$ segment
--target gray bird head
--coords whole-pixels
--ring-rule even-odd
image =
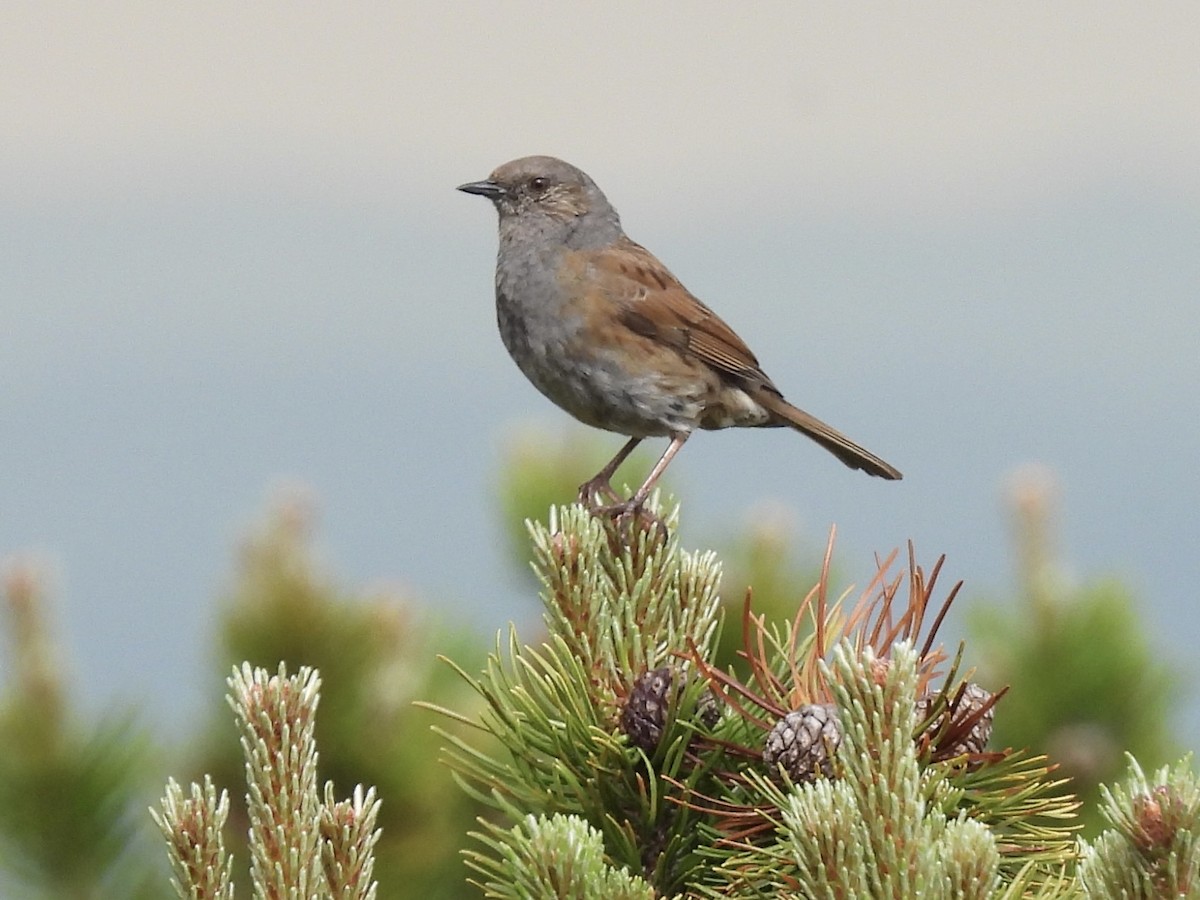
[[[530,156],[508,162],[495,169],[486,180],[461,184],[457,190],[486,197],[493,202],[499,214],[501,233],[517,228],[524,235],[555,238],[572,247],[579,248],[602,246],[615,240],[621,233],[619,217],[600,189],[586,173],[559,159],[547,156]]]

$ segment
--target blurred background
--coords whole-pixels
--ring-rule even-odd
[[[621,212],[626,228],[737,329],[787,396],[901,468],[897,485],[862,477],[793,433],[744,431],[700,435],[671,466],[688,546],[781,514],[800,550],[818,560],[831,524],[839,528],[838,564],[849,580],[869,580],[874,556],[913,540],[922,559],[947,553],[946,576],[967,581],[965,600],[1016,590],[1005,486],[1032,463],[1053,496],[1050,536],[1063,581],[1113,575],[1132,590],[1155,653],[1192,675],[1200,572],[1200,314],[1200,9],[1190,3],[1071,2],[867,7],[809,4],[546,4],[9,2],[0,13],[0,552],[40,561],[66,666],[88,710],[135,703],[153,726],[181,736],[228,671],[212,650],[218,598],[236,594],[236,547],[274,495],[302,493],[318,514],[316,554],[350,583],[416,598],[445,624],[488,640],[509,621],[537,622],[535,594],[512,551],[500,488],[513,455],[575,428],[522,378],[499,342],[491,303],[496,221],[488,204],[453,191],[514,156],[556,154],[589,171]],[[1200,738],[1200,695],[1191,691],[1172,714],[1186,744]],[[590,456],[563,483],[592,475]]]

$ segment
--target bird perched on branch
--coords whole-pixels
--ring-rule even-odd
[[[579,487],[579,500],[597,512],[618,515],[638,511],[672,459],[695,429],[789,426],[811,438],[852,468],[889,480],[902,478],[897,469],[823,422],[787,402],[746,345],[728,325],[686,289],[655,256],[625,235],[616,211],[589,175],[556,157],[530,156],[503,164],[485,180],[461,184],[458,190],[488,198],[499,213],[499,247],[495,281],[498,325],[503,342],[522,372],[544,395],[584,424],[629,436],[629,440],[599,473]],[[669,437],[670,443],[641,486],[626,500],[609,483],[615,471],[644,438]]]

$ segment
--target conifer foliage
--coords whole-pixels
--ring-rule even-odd
[[[713,663],[720,622],[718,562],[712,554],[685,552],[676,540],[677,512],[653,506],[642,518],[612,522],[574,506],[553,510],[548,525],[529,525],[545,610],[546,636],[537,644],[523,643],[511,628],[478,676],[458,669],[484,703],[478,717],[437,709],[457,724],[445,732],[446,758],[464,789],[496,810],[498,817],[484,822],[465,858],[485,896],[497,898],[718,897],[993,898],[1082,896],[1075,872],[1074,801],[1047,761],[1028,752],[987,747],[992,723],[1002,712],[1003,691],[973,683],[961,649],[949,656],[936,642],[937,629],[959,588],[934,601],[940,562],[926,573],[910,548],[907,571],[896,572],[894,556],[882,561],[861,597],[832,597],[828,564],[789,622],[766,622],[747,601],[741,623],[745,680]]]
[[[379,803],[374,791],[356,787],[350,799],[337,801],[332,783],[325,783],[323,797],[318,790],[315,720],[321,682],[319,673],[306,666],[290,677],[282,663],[275,675],[247,663],[232,672],[228,700],[240,728],[248,791],[250,867],[254,896],[274,900],[374,900],[378,891],[373,873]],[[226,850],[223,832],[229,810],[228,793],[218,792],[207,776],[203,786],[193,783],[187,795],[175,780],[169,780],[160,808],[150,811],[166,842],[173,874],[172,884],[180,900],[233,900],[233,856]]]

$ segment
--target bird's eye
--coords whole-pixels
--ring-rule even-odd
[[[539,176],[531,179],[529,183],[531,189],[538,192],[544,191],[549,185],[549,178]]]

